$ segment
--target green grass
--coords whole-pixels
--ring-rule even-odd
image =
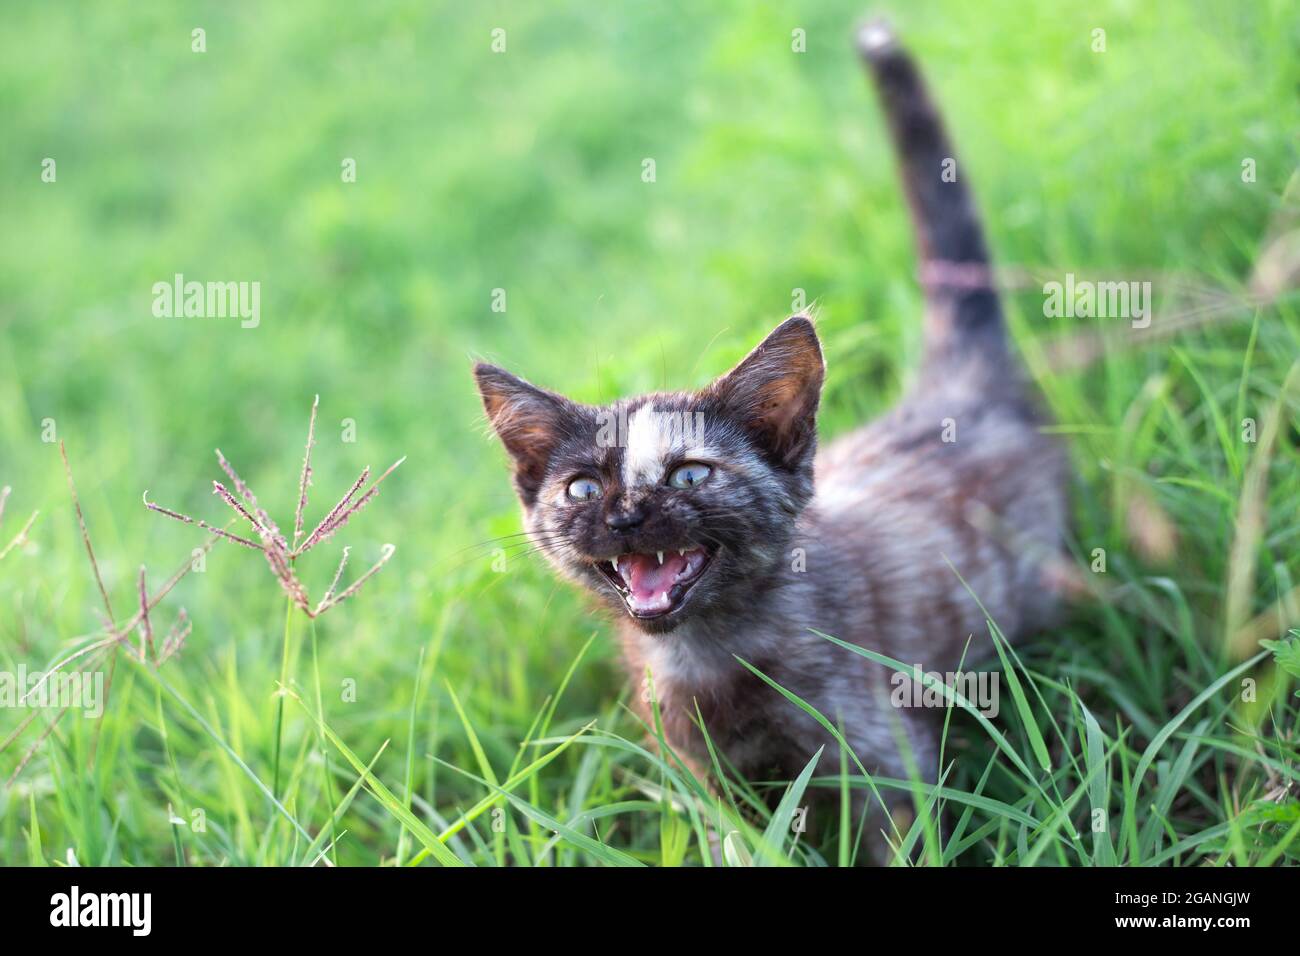
[[[813,787],[914,791],[916,814],[893,834],[903,857],[943,865],[1280,863],[1300,859],[1296,685],[1257,644],[1296,625],[1300,568],[1300,393],[1283,389],[1300,349],[1296,298],[1284,296],[1074,370],[1048,367],[1048,343],[1103,323],[1043,316],[1038,286],[1008,297],[1014,335],[1058,419],[1076,467],[1074,556],[1105,598],[1080,604],[1061,628],[1001,651],[1008,700],[988,725],[958,705],[948,724],[941,786],[864,778],[851,754],[834,755],[843,773],[706,789],[632,717],[609,629],[536,561],[468,547],[519,529],[501,452],[484,434],[467,366],[481,354],[584,400],[707,382],[788,312],[796,287],[818,303],[830,370],[822,426],[832,436],[889,407],[920,351],[912,240],[879,116],[848,42],[860,3],[685,6],[505,3],[480,11],[412,3],[324,4],[310,17],[295,5],[7,5],[0,44],[0,485],[11,485],[0,549],[37,508],[29,542],[0,561],[0,670],[38,669],[89,643],[103,621],[52,435],[65,442],[115,616],[130,614],[140,564],[158,584],[204,537],[145,510],[140,495],[220,523],[213,447],[229,455],[283,527],[293,511],[308,408],[322,396],[311,521],[363,467],[410,456],[370,508],[300,567],[313,594],[327,585],[343,543],[363,568],[391,541],[398,553],[365,590],[316,623],[291,613],[285,659],[285,598],[258,555],[222,543],[155,613],[164,629],[183,605],[195,623],[182,655],[156,673],[119,655],[104,719],[62,718],[0,798],[0,863],[177,864],[711,865],[711,830],[729,863],[823,865],[858,859],[858,833],[836,820],[797,840],[790,825]],[[996,1],[884,4],[925,66],[978,194],[1001,265],[1118,279],[1171,273],[1242,293],[1293,172],[1298,19],[1286,2],[1030,5]],[[262,323],[152,317],[150,286],[178,272],[197,280],[260,280]],[[6,780],[55,716],[44,712],[0,753]],[[28,714],[0,708],[1,742]],[[490,52],[492,28],[507,28],[507,53]],[[1176,531],[1174,554],[1162,558],[1158,530]],[[207,53],[189,51],[193,27],[206,28]],[[344,157],[357,159],[357,182],[339,181]],[[807,30],[807,53],[790,52],[793,28]],[[1093,28],[1107,29],[1107,52],[1090,51]],[[1242,442],[1242,418],[1258,422],[1259,441]],[[40,181],[45,157],[57,160],[57,183]],[[645,157],[656,159],[657,182],[641,182]],[[1106,574],[1086,570],[1104,548]]]

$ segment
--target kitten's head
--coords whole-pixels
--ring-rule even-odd
[[[587,587],[647,632],[667,632],[692,616],[746,604],[784,557],[797,517],[812,495],[815,419],[824,373],[823,355],[811,321],[798,315],[785,321],[735,368],[700,392],[647,395],[599,407],[580,404],[532,385],[502,369],[481,363],[473,369],[489,420],[513,460],[515,484],[531,539],[558,570]]]

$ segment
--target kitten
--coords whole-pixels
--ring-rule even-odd
[[[738,663],[740,657],[841,725],[845,736],[870,773],[906,778],[909,760],[928,781],[936,778],[941,711],[890,706],[891,672],[816,635],[812,628],[931,671],[955,672],[970,639],[967,666],[991,648],[984,615],[958,578],[958,572],[1010,638],[1048,623],[1054,603],[1044,567],[1060,550],[1066,517],[1064,454],[1040,429],[1042,420],[1010,354],[982,231],[963,177],[943,176],[954,155],[915,66],[886,25],[875,22],[861,29],[857,42],[881,96],[916,225],[925,298],[925,356],[915,385],[892,412],[817,451],[816,418],[825,369],[818,336],[805,315],[785,320],[738,365],[702,391],[640,396],[602,407],[583,406],[485,363],[474,370],[489,420],[510,455],[527,533],[558,572],[586,587],[615,613],[631,680],[641,685],[649,668],[669,743],[701,767],[710,764],[695,707],[723,758],[748,778],[797,774],[823,745],[822,773],[837,772],[839,747],[819,724]]]

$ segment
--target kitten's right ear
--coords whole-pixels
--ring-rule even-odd
[[[524,504],[531,506],[535,499],[551,455],[564,433],[565,422],[573,414],[572,403],[560,396],[537,387],[499,367],[478,361],[473,370],[489,422],[513,460],[517,487]]]

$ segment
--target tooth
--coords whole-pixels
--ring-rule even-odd
[[[679,548],[678,550],[679,556],[684,556],[686,552],[687,548]]]
[[[611,566],[616,573],[618,572],[618,567],[616,559],[612,559],[608,562],[612,565]]]
[[[656,551],[658,562],[661,566],[663,563],[663,551]]]

